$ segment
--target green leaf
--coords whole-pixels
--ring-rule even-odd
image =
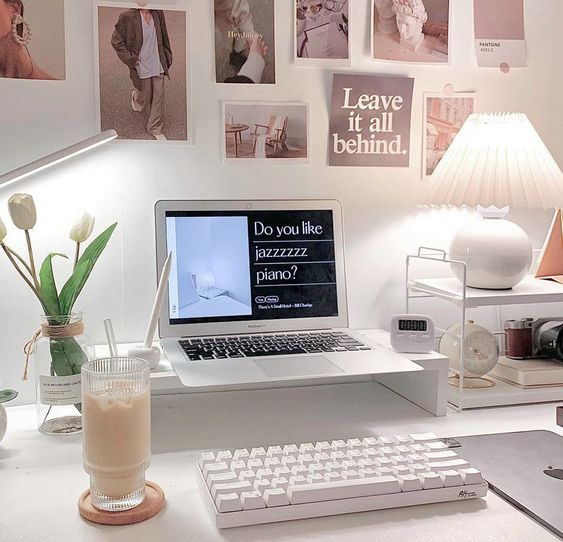
[[[8,389],[4,390],[0,390],[0,403],[2,403],[10,401],[17,397],[18,393],[14,390]]]
[[[71,313],[74,304],[82,289],[83,288],[92,269],[91,261],[87,260],[78,265],[72,275],[65,284],[62,289],[59,297],[61,314],[67,315]]]
[[[53,273],[52,264],[52,257],[59,256],[68,259],[66,255],[59,253],[50,253],[45,259],[41,267],[39,275],[41,290],[41,295],[44,307],[48,315],[61,315],[59,298]]]
[[[61,314],[70,314],[76,300],[89,277],[92,270],[96,262],[108,243],[118,223],[114,223],[91,242],[79,259],[75,270],[73,274],[65,284],[62,289],[59,296]]]

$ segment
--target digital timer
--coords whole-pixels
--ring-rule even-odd
[[[412,314],[404,314],[394,316],[391,321],[390,340],[392,348],[398,352],[411,353],[430,353],[434,348],[434,325],[433,321],[429,316]]]

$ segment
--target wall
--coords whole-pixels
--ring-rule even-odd
[[[457,227],[472,217],[469,211],[426,211],[416,208],[425,187],[420,181],[422,138],[422,91],[441,91],[445,83],[452,83],[458,91],[478,91],[477,111],[525,111],[561,167],[563,163],[563,140],[561,136],[563,72],[561,66],[563,3],[559,0],[535,0],[526,2],[526,25],[530,67],[505,74],[493,69],[477,69],[473,55],[471,0],[456,0],[451,29],[453,50],[451,66],[413,66],[370,60],[368,0],[352,0],[351,11],[354,26],[352,71],[362,73],[390,73],[415,76],[410,168],[326,168],[328,121],[332,72],[292,65],[292,2],[277,0],[277,86],[222,86],[214,84],[212,6],[210,0],[192,0],[191,23],[192,116],[195,137],[194,146],[117,142],[7,189],[0,187],[0,215],[7,221],[6,201],[14,190],[33,193],[40,211],[33,240],[38,252],[73,250],[66,231],[76,208],[85,207],[97,215],[98,230],[116,219],[120,224],[116,235],[100,260],[78,304],[85,314],[89,333],[98,341],[103,341],[102,319],[112,317],[119,341],[138,340],[143,336],[156,282],[153,207],[155,200],[167,198],[339,198],[344,208],[350,323],[357,327],[387,326],[391,314],[404,309],[404,258],[421,244],[446,248]],[[4,172],[95,133],[97,128],[95,121],[91,1],[87,0],[66,1],[67,33],[67,82],[63,84],[0,80],[0,168]],[[307,166],[222,165],[221,157],[221,100],[246,100],[305,101],[311,103],[311,163]],[[23,364],[22,347],[37,327],[40,309],[5,261],[0,259],[0,377],[4,386],[20,389],[20,402],[33,401],[33,386],[20,380]],[[551,212],[514,211],[510,217],[529,232],[535,247],[540,246],[550,221]],[[21,237],[14,232],[9,239],[23,249]],[[61,275],[64,264],[57,262],[56,272]]]

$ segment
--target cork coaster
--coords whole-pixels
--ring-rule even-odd
[[[142,522],[156,515],[163,508],[165,500],[164,494],[161,488],[153,482],[147,481],[145,491],[145,498],[143,502],[136,507],[129,510],[113,512],[100,510],[94,507],[91,502],[89,489],[83,492],[78,501],[78,506],[81,516],[90,521],[95,523],[107,525],[124,525],[138,523]]]

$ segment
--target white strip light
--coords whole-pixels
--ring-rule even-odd
[[[34,161],[29,164],[16,169],[0,176],[0,185],[5,185],[14,183],[76,156],[100,146],[118,137],[116,130],[110,129],[68,147],[55,152],[47,156]]]

